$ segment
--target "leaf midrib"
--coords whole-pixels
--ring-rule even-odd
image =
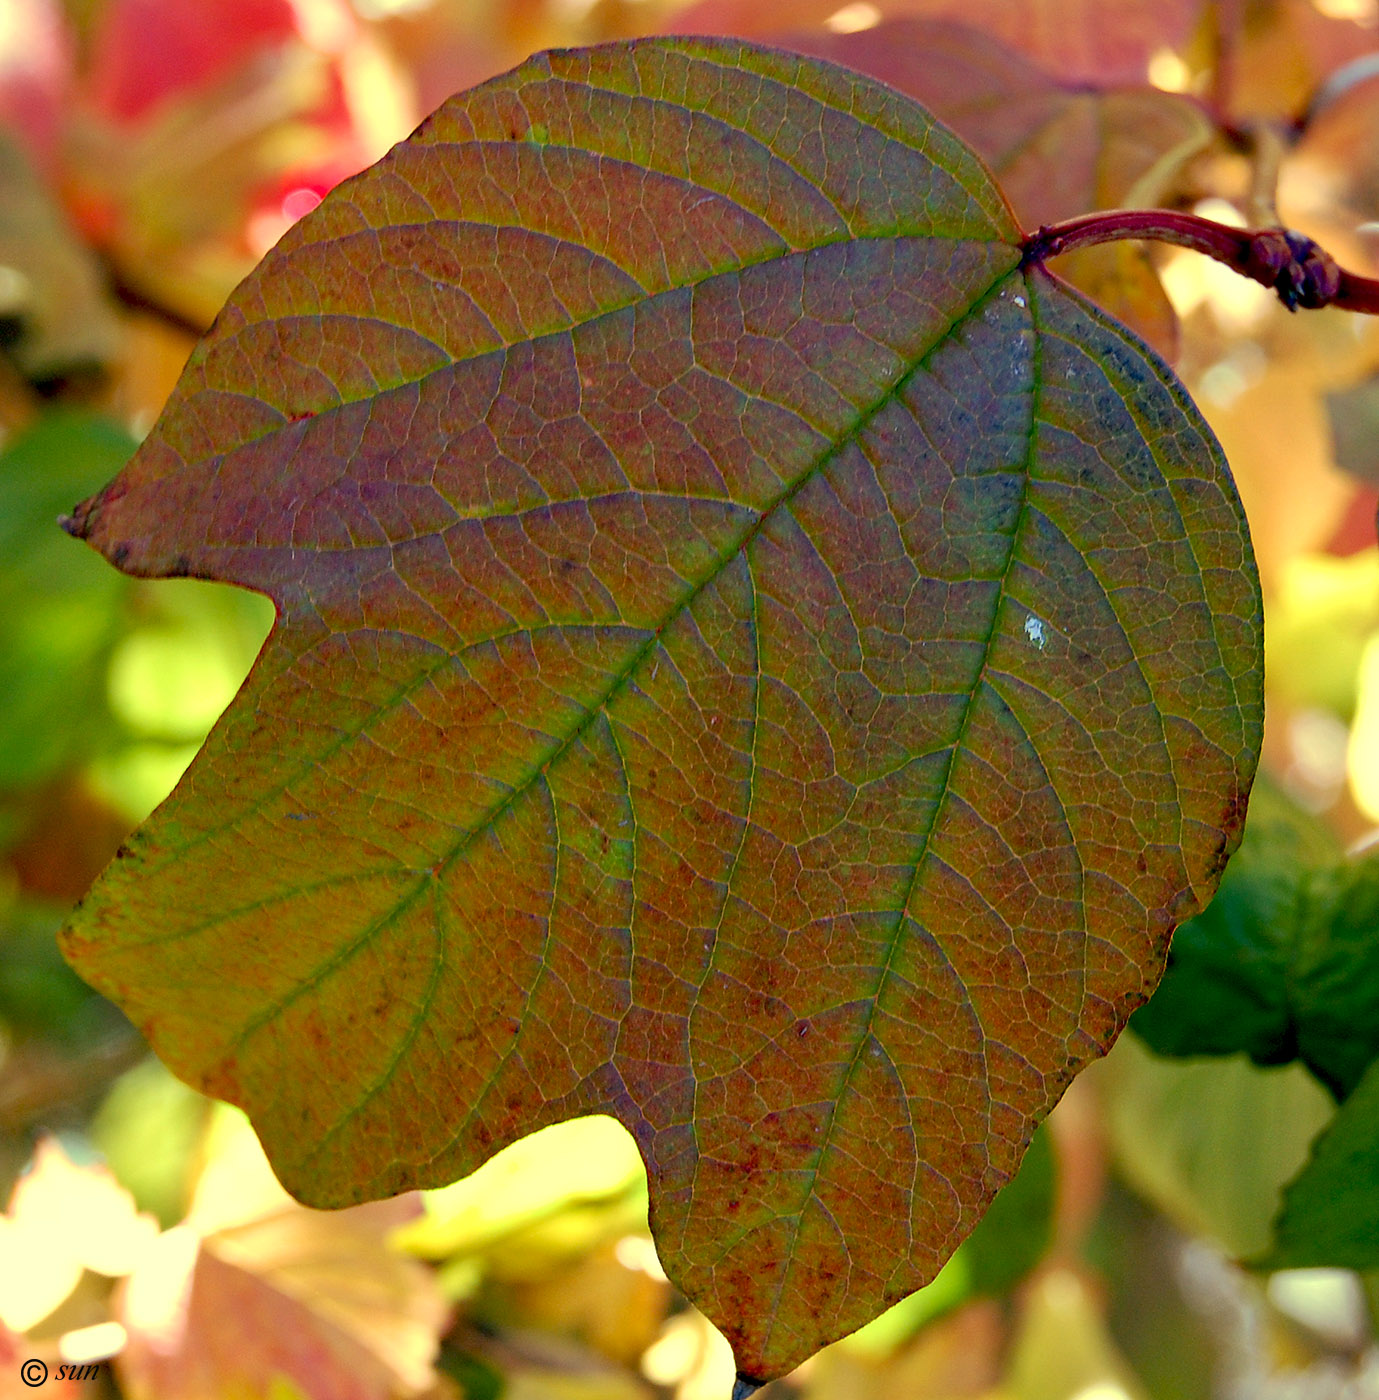
[[[800,1205],[794,1212],[789,1242],[782,1249],[783,1264],[772,1299],[762,1351],[768,1354],[780,1315],[780,1301],[797,1264],[795,1248],[808,1204],[816,1197],[815,1187],[829,1157],[844,1095],[848,1093],[865,1047],[873,1034],[879,1005],[892,977],[895,960],[902,943],[910,906],[929,856],[932,842],[953,791],[954,772],[974,716],[996,643],[996,631],[1028,512],[1037,441],[1041,379],[1041,337],[1033,291],[1024,278],[1032,331],[1029,419],[1021,477],[1021,497],[1001,573],[996,582],[991,613],[976,674],[967,690],[962,715],[939,783],[938,794],[926,829],[920,834],[917,851],[873,991],[866,1000],[867,1010],[864,1024],[857,1033],[855,1047],[837,1088],[830,1094],[827,1120],[814,1164],[800,1190]],[[979,1029],[983,1067],[982,1082],[990,1112],[990,1075],[986,1060],[987,1036],[974,1002],[964,985],[967,1004]]]

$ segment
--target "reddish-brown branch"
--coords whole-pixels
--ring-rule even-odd
[[[1181,211],[1149,209],[1096,212],[1043,227],[1024,238],[1024,264],[1028,266],[1082,247],[1123,239],[1142,239],[1176,244],[1208,255],[1275,291],[1289,309],[1331,306],[1367,314],[1379,314],[1379,280],[1344,271],[1324,250],[1304,235],[1285,229],[1240,229]]]

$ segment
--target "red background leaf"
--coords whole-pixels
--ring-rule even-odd
[[[876,7],[886,19],[908,16],[957,21],[988,34],[1067,80],[1084,80],[1099,84],[1143,82],[1149,57],[1162,47],[1173,48],[1187,39],[1202,10],[1201,0],[1027,0],[1017,5],[1004,0],[879,0]],[[675,16],[674,32],[728,34],[755,37],[820,25],[843,7],[837,0],[790,0],[786,5],[760,0],[703,0]]]

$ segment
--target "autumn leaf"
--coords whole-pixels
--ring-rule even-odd
[[[909,98],[833,66],[728,41],[656,40],[545,55],[446,104],[418,133],[296,225],[230,301],[135,460],[68,523],[128,572],[222,578],[272,595],[279,621],[253,673],[177,790],[107,872],[64,937],[82,974],[124,1006],[179,1075],[249,1109],[282,1181],[304,1201],[327,1206],[455,1179],[525,1132],[583,1113],[610,1112],[632,1131],[648,1169],[652,1225],[668,1274],[729,1336],[745,1379],[774,1377],[930,1279],[1015,1169],[1036,1123],[1154,985],[1172,926],[1208,900],[1237,838],[1260,739],[1259,597],[1242,515],[1220,453],[1178,384],[1133,338],[1037,267],[1023,267],[1016,222],[978,160]]]
[[[116,1312],[129,1340],[115,1362],[124,1393],[134,1400],[197,1400],[206,1396],[300,1396],[307,1400],[383,1400],[432,1393],[437,1378],[431,1367],[447,1312],[432,1273],[388,1247],[388,1237],[421,1212],[415,1195],[329,1214],[306,1210],[289,1199],[274,1179],[251,1131],[239,1116],[221,1108],[209,1148],[210,1157],[184,1223],[164,1233],[147,1249],[118,1296]]]
[[[87,1270],[113,1277],[128,1274],[159,1231],[155,1220],[137,1211],[130,1196],[104,1167],[74,1165],[55,1138],[40,1141],[29,1170],[14,1187],[7,1212],[0,1215],[0,1258],[6,1262],[0,1281],[0,1325],[21,1333],[43,1321],[69,1297]]]
[[[101,284],[99,267],[89,251],[77,239],[21,148],[0,127],[0,320],[9,322],[7,350],[22,370],[33,379],[53,378],[76,369],[88,369],[114,359],[119,346],[119,327]]]

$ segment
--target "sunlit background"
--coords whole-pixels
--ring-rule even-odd
[[[1232,141],[1213,135],[1197,104],[1221,96],[1221,52],[1205,4],[812,3],[800,0],[348,0],[0,0],[0,1203],[0,1398],[17,1394],[19,1361],[42,1358],[59,1394],[178,1400],[425,1397],[726,1400],[733,1368],[725,1342],[668,1284],[646,1230],[646,1181],[629,1136],[605,1118],[548,1128],[447,1189],[328,1216],[296,1207],[275,1183],[246,1120],[172,1080],[120,1015],[63,967],[53,933],[123,836],[166,796],[246,673],[273,619],[263,598],[195,581],[129,581],[56,529],[55,518],[112,476],[156,417],[187,355],[238,279],[339,181],[373,161],[444,98],[542,49],[677,29],[802,37],[819,53],[901,15],[972,19],[1052,74],[1049,123],[1079,121],[1090,84],[1163,100],[1164,143],[1098,174],[1101,203],[1171,201],[1229,223],[1257,222],[1271,204],[1356,269],[1374,271],[1379,245],[1379,72],[1376,0],[1250,0],[1230,56]],[[1259,1069],[1243,1057],[1159,1059],[1132,1034],[1074,1086],[987,1221],[932,1285],[779,1385],[810,1400],[1188,1400],[1379,1395],[1374,1337],[1379,1278],[1336,1268],[1252,1275],[1230,1262],[1265,1251],[1282,1186],[1298,1172],[1336,1103],[1304,1068]],[[1379,328],[1366,317],[1288,314],[1268,292],[1193,254],[1119,250],[1077,272],[1175,363],[1224,444],[1245,499],[1266,591],[1270,787],[1349,849],[1363,848],[1379,823]],[[1115,26],[1124,9],[1149,35],[1117,69],[1085,22]],[[1014,201],[1041,181],[1014,155],[1000,173]],[[1311,103],[1316,115],[1299,141],[1283,123]],[[93,1364],[93,1380],[58,1381],[61,1364]]]

